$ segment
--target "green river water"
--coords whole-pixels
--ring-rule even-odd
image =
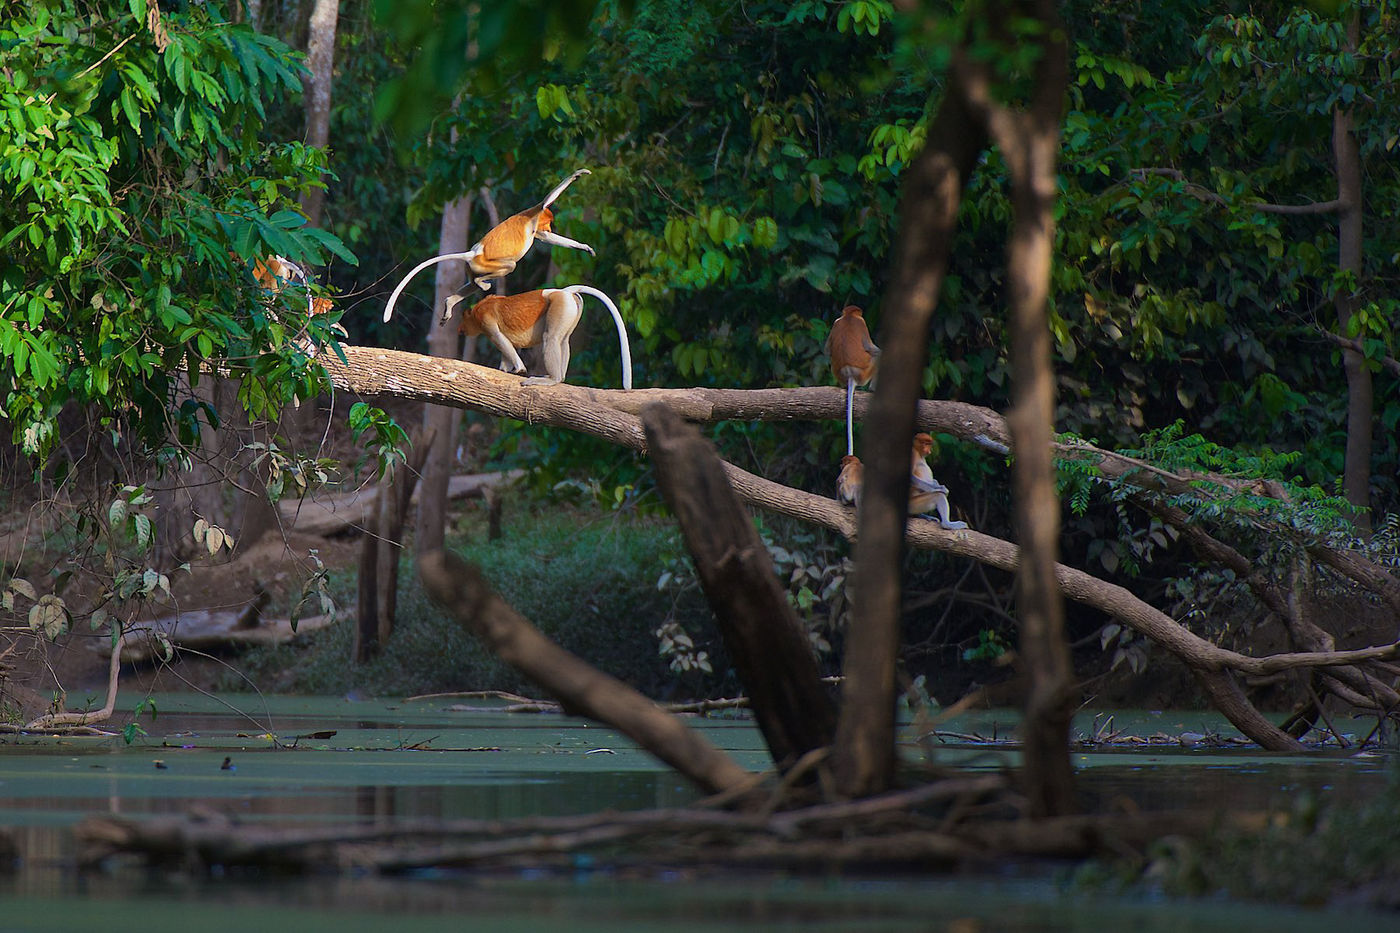
[[[1346,922],[1349,931],[1400,929],[1400,918],[1369,913],[1292,909],[1224,902],[1090,896],[1075,890],[1054,866],[983,874],[885,877],[753,875],[695,877],[672,870],[622,877],[582,861],[571,875],[421,873],[407,877],[199,878],[141,869],[78,873],[70,828],[88,814],[179,814],[199,806],[245,821],[282,825],[555,815],[682,805],[697,798],[693,789],[614,732],[555,714],[504,714],[445,698],[404,702],[323,698],[180,695],[155,696],[158,717],[139,720],[148,733],[129,745],[119,737],[48,738],[0,736],[0,821],[23,855],[14,872],[0,878],[0,931],[272,931],[442,930],[693,931],[764,930],[873,931],[1026,931],[1311,930]],[[1322,799],[1360,800],[1383,787],[1390,764],[1386,756],[1337,752],[1281,757],[1252,750],[1180,746],[1097,750],[1075,754],[1082,795],[1091,807],[1127,800],[1142,808],[1284,808],[1304,790]],[[940,763],[975,769],[999,769],[1017,758],[1001,744],[1015,726],[1014,712],[973,713],[940,725],[945,734],[931,749]],[[1135,735],[1236,735],[1212,713],[1115,713],[1113,728]],[[756,728],[739,718],[691,721],[748,769],[763,770],[770,764]],[[1105,722],[1085,714],[1075,728],[1090,735]]]

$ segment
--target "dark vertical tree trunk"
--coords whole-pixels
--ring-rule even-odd
[[[996,103],[990,79],[982,85],[992,135],[1009,170],[1014,223],[1007,254],[1013,393],[1007,420],[1013,442],[1013,524],[1021,550],[1017,576],[1017,616],[1020,632],[1020,660],[1031,677],[1023,727],[1025,792],[1034,816],[1062,815],[1073,810],[1073,774],[1067,747],[1073,704],[1073,671],[1064,630],[1062,597],[1055,577],[1060,519],[1053,456],[1054,377],[1048,311],[1054,239],[1053,210],[1057,193],[1056,167],[1063,99],[1067,83],[1066,42],[1052,2],[1037,0],[1034,13],[1043,25],[1039,34],[1040,58],[1035,67],[1034,94],[1023,112]]]
[[[1338,206],[1339,269],[1359,285],[1362,274],[1363,213],[1363,178],[1360,153],[1354,130],[1351,110],[1338,105],[1334,111],[1332,144],[1338,185]],[[1348,388],[1347,433],[1343,483],[1344,495],[1352,505],[1369,510],[1371,454],[1374,418],[1372,377],[1361,354],[1354,349],[1344,348],[1342,354]],[[1349,289],[1339,289],[1335,297],[1339,333],[1350,337],[1347,328],[1355,307],[1355,294]],[[1353,10],[1347,24],[1348,47],[1354,51],[1359,40],[1359,11]],[[1358,523],[1369,530],[1370,518],[1368,512],[1359,517]]]
[[[351,656],[358,663],[367,661],[387,644],[396,620],[398,568],[402,545],[404,519],[424,462],[434,444],[434,435],[428,430],[415,438],[408,462],[381,481],[378,487],[374,514],[365,530],[359,567],[357,621]]]
[[[860,450],[865,469],[852,586],[854,610],[844,660],[841,710],[833,753],[833,768],[839,792],[852,797],[881,792],[891,784],[894,762],[895,666],[899,643],[901,569],[916,407],[927,357],[929,325],[945,277],[962,191],[985,144],[985,131],[968,109],[956,79],[952,80],[927,135],[927,144],[910,169],[903,193],[894,272],[886,297],[876,342],[882,347],[879,379],[865,423]]]

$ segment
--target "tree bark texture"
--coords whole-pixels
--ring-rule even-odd
[[[423,421],[425,431],[431,431],[438,440],[426,462],[421,481],[415,529],[415,550],[418,555],[441,549],[444,545],[448,485],[456,457],[458,430],[462,416],[460,410],[447,406],[429,404],[424,406]],[[434,302],[429,324],[428,351],[433,356],[457,358],[459,337],[456,318],[443,323],[438,309],[465,282],[465,263],[446,262],[436,265]],[[468,247],[471,200],[469,194],[444,205],[440,227],[440,253],[463,252]],[[472,352],[472,341],[467,341],[467,352]]]
[[[1034,92],[1025,109],[1013,109],[999,102],[991,66],[961,61],[970,98],[984,119],[1009,171],[1013,222],[1006,256],[1013,402],[1007,418],[1016,454],[1012,467],[1013,525],[1021,550],[1017,573],[1017,616],[1020,656],[1030,681],[1023,726],[1024,784],[1032,816],[1058,816],[1073,811],[1073,773],[1068,753],[1069,726],[1074,707],[1072,663],[1064,633],[1063,606],[1056,577],[1060,520],[1054,461],[1054,378],[1048,314],[1054,234],[1053,211],[1057,193],[1056,166],[1067,72],[1066,38],[1052,1],[1038,0],[1032,4],[993,4],[991,9],[1034,16],[1041,26],[1036,39],[1039,57],[1034,66]]]
[[[718,748],[627,685],[599,671],[553,643],[493,591],[477,569],[443,550],[419,558],[419,571],[428,594],[485,643],[496,654],[557,698],[568,713],[589,717],[618,730],[709,793],[742,792],[751,785],[750,775]]]
[[[1334,110],[1332,144],[1338,187],[1338,209],[1339,271],[1350,276],[1359,286],[1363,273],[1362,253],[1363,237],[1363,177],[1360,153],[1354,130],[1351,110],[1338,104]],[[1374,414],[1372,377],[1363,356],[1354,350],[1342,348],[1343,364],[1348,387],[1347,434],[1343,481],[1344,494],[1351,504],[1365,511],[1357,522],[1369,530],[1370,476]],[[1338,319],[1338,331],[1345,335],[1355,307],[1355,294],[1339,288],[1334,300]],[[1347,27],[1347,43],[1352,52],[1356,48],[1359,30],[1359,11],[1352,10]]]
[[[328,146],[335,45],[338,15],[338,0],[315,0],[309,26],[307,64],[310,75],[304,88],[306,120],[306,145],[323,149]],[[325,193],[322,187],[316,186],[303,195],[301,206],[310,226],[321,227]]]
[[[864,479],[851,588],[853,612],[843,667],[842,705],[832,757],[838,791],[849,796],[868,796],[887,789],[893,776],[895,671],[899,639],[902,553],[907,512],[912,440],[923,369],[927,360],[929,326],[946,273],[962,191],[985,144],[985,134],[969,112],[960,89],[950,86],[928,133],[928,141],[910,169],[902,197],[893,276],[876,342],[882,348],[879,377],[861,438]]]
[[[779,769],[786,772],[806,753],[830,745],[835,730],[836,710],[823,685],[808,637],[778,584],[775,569],[749,515],[730,486],[714,448],[663,403],[653,403],[641,415],[659,487],[678,522],[731,659],[735,665],[765,740]]]

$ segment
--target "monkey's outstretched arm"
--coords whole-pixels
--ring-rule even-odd
[[[590,170],[583,168],[577,170],[558,184],[546,197],[538,206],[539,209],[548,208],[572,183],[575,180],[582,175],[591,174]]]
[[[450,253],[431,258],[422,262],[411,270],[398,284],[392,293],[386,307],[382,320],[387,323],[391,318],[397,299],[410,280],[423,269],[435,264],[451,260],[457,260],[469,262],[480,253],[480,244],[465,252]]]
[[[594,249],[590,246],[552,231],[536,231],[535,239],[554,245],[581,250],[591,255],[595,255]]]

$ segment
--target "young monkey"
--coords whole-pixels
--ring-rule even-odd
[[[492,228],[485,236],[466,252],[444,254],[424,261],[409,272],[392,291],[383,316],[385,323],[390,320],[399,294],[416,274],[431,265],[450,260],[464,260],[470,272],[468,283],[445,301],[442,320],[448,320],[459,302],[475,288],[490,292],[490,278],[509,274],[537,240],[594,254],[592,247],[556,233],[552,230],[553,212],[548,208],[576,178],[592,172],[580,168],[556,186],[540,204],[509,217]]]
[[[871,340],[861,307],[850,305],[844,308],[839,319],[832,325],[826,344],[826,349],[831,361],[832,370],[838,382],[846,386],[846,414],[847,456],[853,455],[853,398],[856,385],[867,385],[875,374],[880,350]]]
[[[518,352],[518,348],[542,346],[547,377],[527,377],[525,384],[562,384],[566,375],[570,357],[569,339],[580,321],[582,312],[582,295],[590,295],[601,301],[610,311],[617,327],[622,363],[622,381],[624,390],[633,388],[630,347],[621,313],[606,294],[590,286],[576,285],[563,288],[547,288],[509,296],[489,295],[464,313],[458,330],[470,337],[487,334],[503,355],[501,370],[521,374],[527,369]]]
[[[968,528],[967,522],[949,520],[948,488],[934,478],[926,460],[932,450],[933,439],[928,433],[919,433],[914,436],[911,472],[911,485],[909,503],[909,514],[918,515],[936,510],[940,526],[949,531]]]
[[[842,458],[840,470],[837,481],[837,489],[838,499],[841,503],[854,506],[858,505],[863,481],[863,465],[857,456],[849,454]]]

